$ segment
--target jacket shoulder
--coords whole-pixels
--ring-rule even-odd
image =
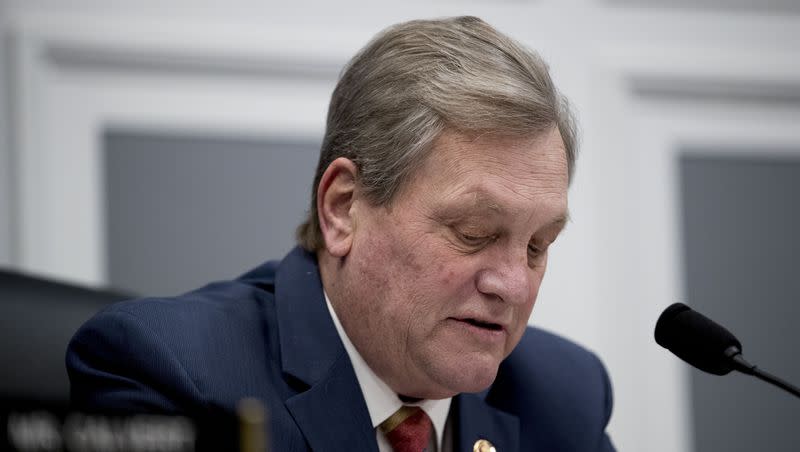
[[[271,350],[269,324],[273,295],[269,290],[270,278],[262,278],[257,281],[241,279],[210,284],[200,289],[176,297],[139,299],[116,303],[101,311],[81,327],[70,342],[66,356],[66,363],[71,382],[71,398],[76,408],[92,410],[133,411],[174,411],[203,410],[208,402],[225,399],[225,393],[239,389],[218,386],[211,382],[238,382],[240,387],[265,378],[265,368],[246,364],[259,362],[277,351]]]
[[[606,450],[611,446],[605,431],[612,409],[612,391],[608,375],[601,361],[594,353],[562,337],[538,328],[529,327],[517,347],[501,365],[496,379],[487,397],[488,402],[520,418],[523,443],[530,441],[540,445],[545,444],[556,448],[547,450]]]

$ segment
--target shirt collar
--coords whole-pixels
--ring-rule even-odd
[[[334,310],[326,293],[324,293],[327,306],[334,324],[349,357],[367,405],[373,428],[376,428],[404,404],[393,390],[374,373],[352,343],[343,328]],[[434,426],[438,448],[442,450],[443,433],[452,400],[451,398],[436,400],[422,400],[418,402],[405,404],[421,407],[431,419]]]

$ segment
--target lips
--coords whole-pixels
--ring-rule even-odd
[[[459,320],[480,328],[492,331],[503,331],[503,326],[497,323],[470,318],[457,319]]]
[[[505,332],[509,323],[491,315],[485,315],[474,313],[467,313],[454,317],[450,318],[462,324],[462,325],[482,331],[494,334]]]
[[[456,326],[455,331],[459,331],[472,341],[478,341],[473,344],[482,344],[481,347],[489,346],[493,348],[504,344],[508,336],[507,328],[501,323],[495,322],[485,317],[476,317],[467,316],[450,318],[452,322],[451,325]]]

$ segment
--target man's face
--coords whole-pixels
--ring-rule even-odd
[[[499,364],[516,346],[524,332],[545,271],[548,247],[557,237],[567,218],[568,169],[563,142],[556,128],[531,139],[510,139],[484,135],[477,138],[446,132],[437,141],[429,159],[389,206],[373,206],[356,193],[350,212],[354,218],[352,247],[342,262],[342,301],[335,307],[349,337],[373,370],[397,392],[410,397],[443,398],[462,392],[478,392],[494,382]]]

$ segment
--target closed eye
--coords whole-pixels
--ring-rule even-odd
[[[493,235],[478,235],[466,234],[460,231],[455,231],[458,237],[461,242],[468,247],[473,248],[479,248],[484,246],[496,240],[497,236]]]
[[[462,242],[467,245],[472,247],[476,247],[481,246],[489,242],[494,240],[494,236],[475,236],[466,234],[459,232],[458,234]]]

